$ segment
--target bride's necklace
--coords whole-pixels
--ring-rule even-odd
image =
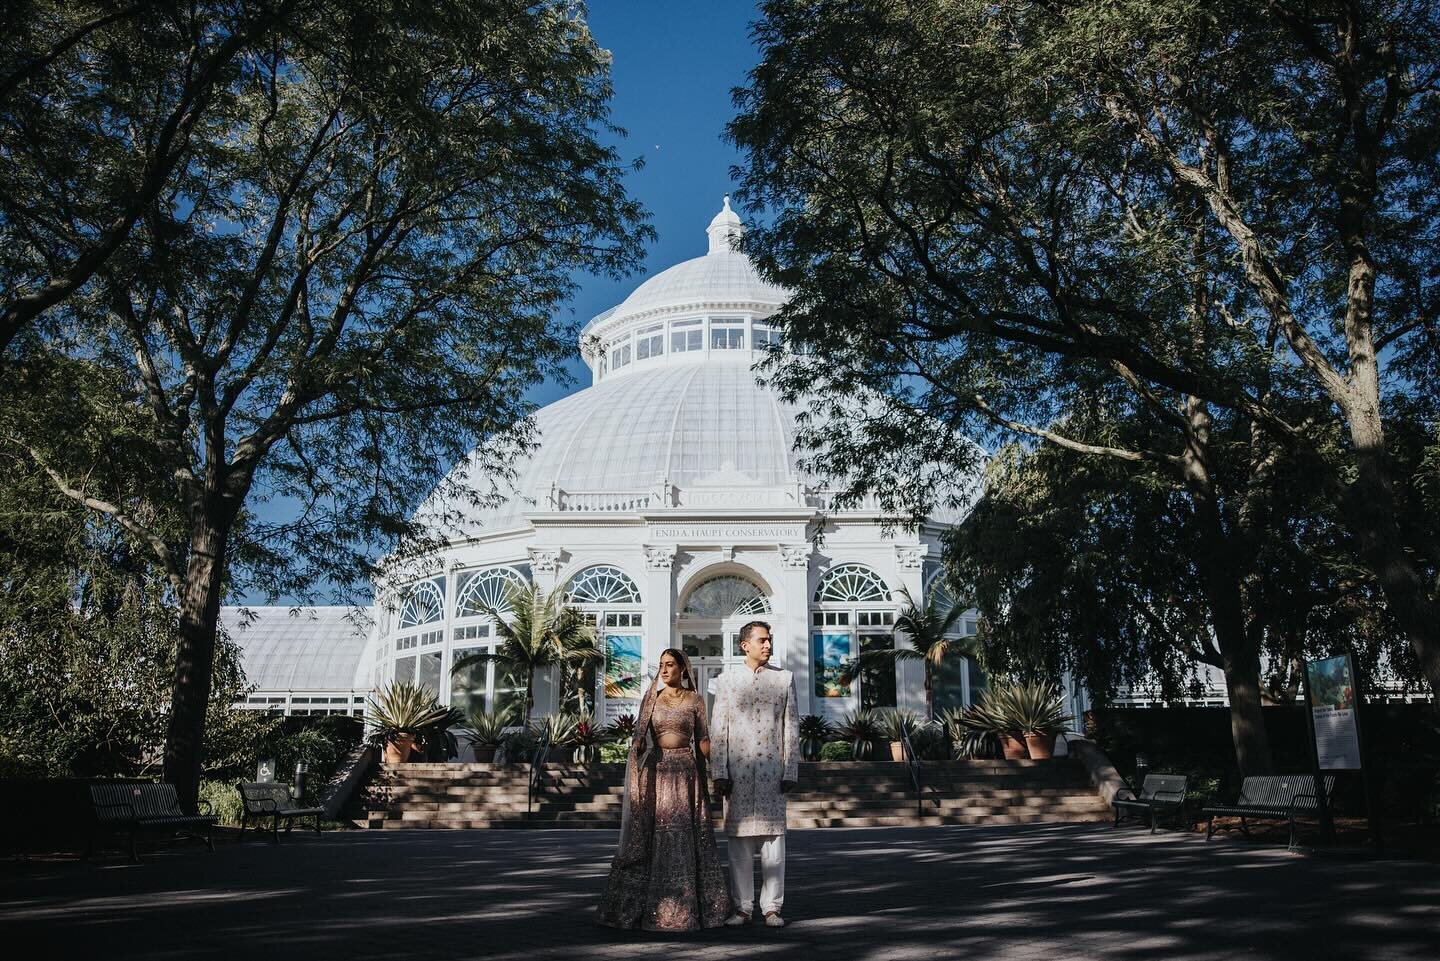
[[[682,699],[686,692],[680,688],[672,688],[667,685],[661,693],[668,701],[677,702]]]

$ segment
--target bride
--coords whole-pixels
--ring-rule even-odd
[[[731,905],[725,869],[719,860],[704,783],[704,759],[710,750],[703,698],[698,694],[684,653],[668,648],[660,657],[656,684],[642,700],[628,762],[620,841],[599,907],[599,923],[618,928],[677,931],[723,926]]]

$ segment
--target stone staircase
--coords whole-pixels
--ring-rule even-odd
[[[1097,795],[1080,763],[1068,758],[1046,761],[985,760],[925,762],[923,814],[918,807],[907,767],[897,763],[822,762],[801,764],[800,786],[788,798],[788,823],[791,828],[996,824],[1101,820],[1109,816],[1109,806]],[[527,811],[528,766],[497,767],[486,764],[418,764],[382,765],[348,813],[355,826],[373,829],[440,828],[619,828],[623,795],[623,765],[545,764],[533,807]]]

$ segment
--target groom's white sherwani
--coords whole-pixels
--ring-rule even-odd
[[[780,781],[797,781],[799,756],[798,733],[798,709],[792,672],[767,665],[756,672],[741,664],[729,668],[717,678],[710,729],[711,733],[710,773],[714,779],[729,779],[732,789],[725,805],[725,832],[734,837],[784,835],[787,815]]]

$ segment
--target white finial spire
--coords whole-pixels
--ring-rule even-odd
[[[707,230],[710,254],[723,253],[733,250],[734,244],[743,234],[744,226],[737,214],[730,207],[728,192],[724,197],[722,209],[712,220]]]

